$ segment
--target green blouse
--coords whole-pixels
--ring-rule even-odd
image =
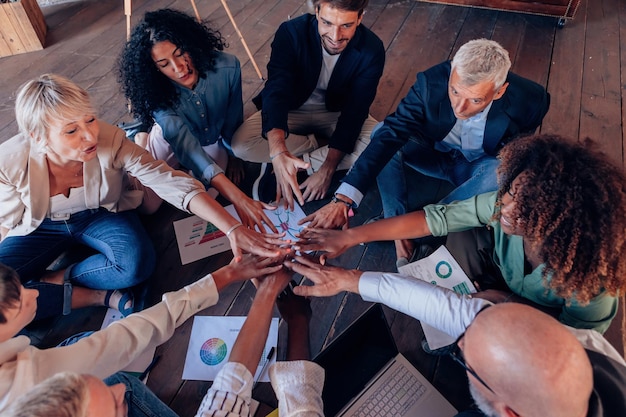
[[[483,227],[488,224],[493,228],[495,245],[493,253],[493,257],[510,289],[516,294],[543,306],[562,308],[558,319],[563,323],[572,327],[584,329],[594,329],[601,333],[606,331],[617,311],[618,305],[618,298],[609,295],[603,291],[595,297],[585,306],[580,305],[575,299],[568,300],[558,295],[544,283],[542,275],[544,264],[540,265],[529,274],[524,275],[524,264],[525,260],[522,237],[504,233],[499,222],[491,221],[495,208],[496,192],[491,192],[446,205],[429,205],[424,208],[429,229],[434,236],[444,236],[449,233],[462,231],[477,227]],[[566,305],[569,300],[570,304]]]

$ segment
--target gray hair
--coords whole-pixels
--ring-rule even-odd
[[[44,74],[39,77],[23,84],[18,91],[16,99],[15,109],[16,119],[19,129],[22,134],[32,138],[38,144],[45,146],[51,123],[55,121],[79,118],[87,114],[96,114],[87,92],[67,78],[53,74]]]
[[[89,402],[89,395],[88,380],[82,375],[70,372],[63,372],[50,377],[27,392],[16,400],[2,413],[2,417],[87,417],[87,409]]]
[[[472,86],[482,82],[493,82],[497,91],[505,82],[511,63],[508,52],[498,43],[494,41],[486,39],[477,39],[468,42],[459,48],[452,61],[452,70],[455,70],[464,85]]]

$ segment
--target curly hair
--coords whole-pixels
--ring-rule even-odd
[[[154,111],[171,107],[177,99],[178,93],[173,83],[157,69],[151,55],[152,47],[158,42],[169,41],[188,54],[195,68],[202,78],[208,72],[213,70],[217,50],[221,51],[227,46],[219,31],[211,29],[206,23],[200,23],[187,14],[171,9],[163,9],[146,13],[142,21],[135,27],[118,60],[118,80],[122,87],[125,96],[131,103],[133,115],[145,125],[151,125],[153,121],[152,115]]]
[[[534,135],[512,141],[500,151],[498,205],[517,177],[520,185],[516,190],[514,197],[515,204],[514,215],[521,227],[525,238],[538,250],[545,267],[542,277],[556,293],[567,299],[574,299],[583,306],[604,290],[613,296],[626,287],[626,259],[624,255],[626,236],[626,179],[623,172],[609,161],[606,155],[596,150],[593,141],[587,137],[581,145],[557,135]],[[499,208],[493,217],[499,218]]]

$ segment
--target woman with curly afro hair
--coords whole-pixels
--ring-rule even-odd
[[[186,14],[172,9],[162,9],[147,13],[134,29],[120,56],[118,64],[119,81],[136,117],[144,127],[151,127],[149,135],[145,133],[135,135],[135,142],[144,147],[157,159],[165,160],[172,167],[188,170],[207,187],[212,187],[233,203],[244,224],[265,230],[263,223],[275,232],[275,227],[262,211],[272,207],[247,197],[236,185],[242,178],[241,162],[229,154],[229,144],[235,131],[243,121],[243,112],[240,63],[235,56],[222,52],[225,46],[220,34]],[[229,177],[223,172],[228,169]]]
[[[432,204],[419,211],[339,232],[319,229],[304,229],[298,250],[328,250],[333,257],[357,243],[378,240],[411,239],[431,235],[448,237],[447,247],[472,279],[477,281],[483,291],[475,295],[495,302],[518,301],[533,305],[553,315],[568,326],[606,331],[617,310],[619,293],[626,287],[626,179],[621,169],[613,165],[605,155],[594,150],[590,139],[581,144],[554,135],[537,135],[516,139],[504,147],[499,154],[501,163],[498,169],[499,190],[448,204]]]

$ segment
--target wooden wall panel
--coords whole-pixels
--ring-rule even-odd
[[[19,0],[19,1],[0,4],[0,57],[24,53],[43,49],[47,32],[46,23],[42,12],[36,0]]]
[[[527,0],[419,0],[428,2],[455,5],[475,7],[490,9],[539,14],[551,16],[572,18],[575,14],[580,0],[545,0],[541,1]]]

